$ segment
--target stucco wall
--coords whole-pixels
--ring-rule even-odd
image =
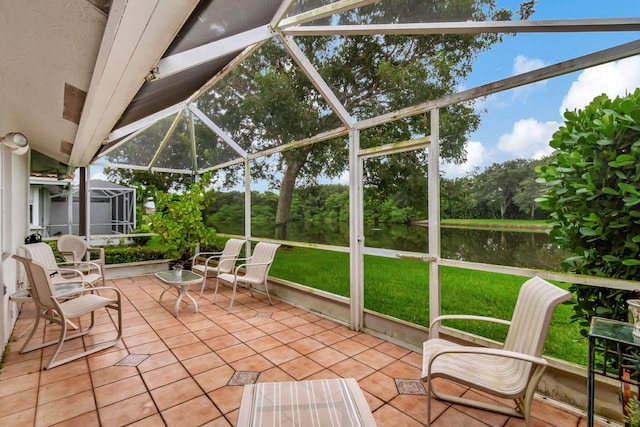
[[[28,215],[29,167],[29,153],[19,156],[14,154],[7,147],[1,147],[0,174],[0,184],[2,192],[0,199],[0,219],[1,223],[0,244],[2,248],[2,266],[0,270],[3,285],[2,302],[0,309],[0,337],[3,349],[10,337],[16,319],[18,315],[18,305],[9,301],[9,296],[17,290],[18,281],[24,280],[22,271],[17,268],[17,263],[11,256],[23,242],[28,232],[29,219]]]

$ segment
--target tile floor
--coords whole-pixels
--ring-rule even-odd
[[[29,329],[33,304],[24,305],[14,332],[15,338],[0,373],[0,426],[226,426],[235,425],[244,382],[286,381],[343,377],[355,377],[363,391],[378,426],[422,426],[426,424],[427,400],[420,378],[421,355],[364,333],[355,332],[344,326],[284,303],[268,304],[262,295],[239,291],[231,315],[226,312],[230,290],[225,286],[215,305],[211,303],[212,291],[207,289],[202,297],[196,297],[200,306],[199,314],[183,303],[177,319],[173,314],[175,295],[164,295],[162,306],[157,299],[165,288],[154,275],[110,280],[106,284],[118,287],[123,293],[125,326],[122,340],[117,346],[47,371],[41,369],[52,350],[38,350],[23,354],[18,353]],[[433,401],[433,427],[464,426],[525,426],[521,419]],[[534,426],[584,426],[586,420],[577,414],[563,410],[548,401],[536,400],[533,407]],[[113,329],[112,320],[105,314],[100,317],[92,333],[83,339],[86,344],[110,339]],[[65,343],[64,352],[80,351],[82,338]],[[474,393],[455,385],[440,382],[453,393]],[[47,325],[47,330],[38,336],[56,337],[56,325]]]

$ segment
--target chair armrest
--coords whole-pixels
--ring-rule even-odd
[[[442,315],[435,318],[431,323],[429,327],[429,336],[430,338],[439,336],[439,331],[441,322],[447,320],[468,320],[481,321],[505,325],[508,326],[512,323],[507,320],[483,316],[471,315]]]
[[[194,260],[199,257],[205,256],[212,257],[210,256],[220,255],[223,253],[221,252],[197,252],[193,257]]]
[[[66,262],[68,262],[72,261],[77,258],[76,252],[74,251],[64,251],[58,250],[58,252]]]
[[[83,281],[83,284],[88,284],[83,289],[67,292],[69,293],[59,294],[54,296],[55,299],[69,297],[67,296],[77,294],[80,292],[86,292],[88,291],[92,293],[96,291],[105,290],[112,290],[116,292],[118,302],[120,303],[122,295],[121,291],[114,287],[103,286],[95,287],[91,287],[90,283]]]
[[[88,247],[87,250],[87,252],[92,253],[90,252],[97,253],[98,255],[98,259],[103,265],[105,261],[104,248],[100,247]]]
[[[97,270],[98,274],[102,275],[102,270],[98,263],[86,261],[69,261],[67,262],[62,262],[57,264],[60,266],[79,266],[79,268],[82,268],[82,266],[88,266],[90,272],[92,268],[96,270]]]
[[[257,263],[244,263],[237,266],[235,270],[234,275],[238,276],[238,271],[242,268],[251,265],[269,265],[274,261],[270,260],[272,261]]]
[[[70,268],[50,268],[52,269],[48,269],[48,274],[49,272],[50,277],[54,277],[59,274],[62,275],[70,275],[72,274],[76,276],[80,279],[84,278],[84,274],[79,270]],[[80,280],[78,281],[83,281],[84,283],[84,280]]]

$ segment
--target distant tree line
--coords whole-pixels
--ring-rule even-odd
[[[536,204],[535,199],[543,194],[545,187],[535,181],[537,177],[534,167],[547,163],[550,159],[536,160],[517,159],[491,165],[482,172],[477,171],[464,177],[450,179],[441,178],[441,217],[465,219],[544,219],[549,215]],[[364,220],[369,223],[406,223],[417,220],[427,219],[427,179],[423,176],[410,192],[396,187],[394,192],[379,191],[376,185],[364,184]],[[290,215],[291,221],[320,222],[349,222],[349,189],[347,185],[333,184],[299,187],[294,193]],[[244,220],[244,193],[237,191],[216,192],[204,215],[207,225],[223,222]],[[279,196],[271,191],[261,192],[253,191],[251,197],[252,223],[274,224]]]
[[[536,182],[538,176],[534,167],[550,162],[550,157],[539,160],[514,159],[501,163],[494,163],[483,171],[475,173],[459,178],[441,180],[441,218],[488,219],[545,219],[549,214],[536,203],[535,199],[541,196],[546,190],[545,186]]]

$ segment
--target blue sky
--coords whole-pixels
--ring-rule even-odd
[[[550,153],[548,143],[553,133],[563,122],[562,112],[582,107],[599,94],[606,93],[611,97],[625,94],[640,86],[640,56],[631,58],[582,71],[488,97],[485,101],[478,105],[487,111],[481,114],[482,121],[479,129],[470,136],[467,146],[468,160],[464,165],[442,165],[447,177],[463,176],[477,167],[481,170],[494,163],[519,158],[536,158]],[[493,81],[635,40],[640,39],[640,32],[608,32],[604,33],[544,34],[519,34],[514,37],[507,37],[500,45],[479,57],[465,88],[475,87]],[[538,0],[535,13],[531,18],[536,20],[570,18],[640,17],[640,0],[599,1],[593,0]],[[509,0],[497,0],[498,5],[517,9],[519,1]]]

